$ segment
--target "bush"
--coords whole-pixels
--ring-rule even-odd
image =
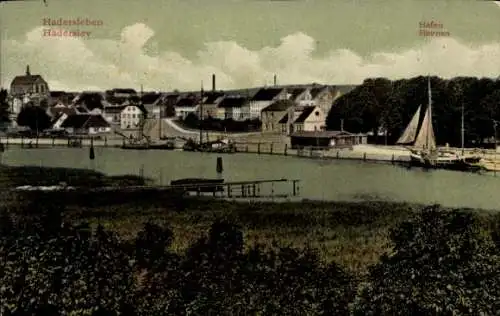
[[[353,306],[354,315],[386,315],[435,314],[450,315],[480,313],[493,316],[500,308],[500,258],[495,253],[490,239],[482,236],[473,214],[461,211],[445,212],[436,206],[426,209],[414,219],[403,224],[391,232],[391,239],[394,244],[394,253],[381,257],[381,262],[372,268],[369,280],[363,287]]]
[[[147,223],[133,241],[124,241],[99,225],[93,232],[88,224],[71,225],[63,221],[65,210],[47,197],[27,202],[18,210],[1,210],[0,219],[0,315],[187,315],[241,315],[251,314],[274,315],[348,315],[477,314],[494,315],[500,309],[500,264],[499,251],[494,245],[496,229],[490,234],[480,229],[476,216],[464,211],[444,211],[436,207],[427,208],[391,231],[393,251],[382,257],[379,263],[373,266],[365,279],[358,280],[334,263],[325,265],[315,250],[275,246],[265,250],[259,244],[244,250],[244,237],[240,227],[227,220],[215,221],[206,236],[193,243],[184,255],[175,255],[170,248],[174,237],[170,227]]]

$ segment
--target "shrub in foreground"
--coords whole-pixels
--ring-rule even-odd
[[[92,232],[87,225],[75,226],[62,223],[61,208],[52,202],[41,199],[26,205],[27,209],[14,214],[2,212],[0,220],[0,315],[256,315],[347,315],[476,314],[493,315],[500,310],[500,264],[499,251],[494,245],[495,233],[482,235],[474,214],[465,212],[446,212],[436,207],[427,209],[392,230],[390,235],[394,248],[392,252],[382,257],[380,263],[372,267],[369,276],[361,283],[336,264],[325,265],[314,250],[275,246],[271,249],[264,249],[257,245],[245,252],[242,229],[229,222],[217,220],[206,235],[191,245],[184,255],[176,255],[170,249],[174,236],[168,227],[147,223],[132,242],[126,242],[99,226]]]
[[[414,219],[403,224],[392,230],[390,237],[394,244],[393,253],[382,257],[380,263],[371,268],[369,281],[363,285],[353,307],[354,313],[358,315],[404,315],[417,314],[462,315],[469,314],[496,315],[500,310],[500,258],[490,239],[480,234],[480,230],[472,213],[454,211],[448,212],[432,207],[425,210]]]

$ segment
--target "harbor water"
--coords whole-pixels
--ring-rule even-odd
[[[159,184],[167,185],[172,180],[183,178],[223,178],[226,182],[233,181],[288,179],[300,179],[300,198],[318,200],[383,200],[403,202],[431,204],[435,203],[450,207],[462,207],[496,209],[500,207],[500,176],[467,173],[439,170],[427,171],[416,168],[409,169],[389,164],[338,160],[318,160],[307,158],[249,154],[216,154],[176,151],[138,151],[95,147],[95,160],[89,160],[89,148],[66,148],[24,149],[11,147],[2,154],[2,164],[17,166],[26,165],[52,167],[86,168],[112,175],[132,174],[143,175],[150,178]],[[222,157],[224,169],[221,174],[217,174],[217,157]]]

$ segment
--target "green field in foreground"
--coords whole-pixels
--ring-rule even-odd
[[[368,266],[377,262],[382,254],[391,250],[389,239],[389,231],[424,207],[420,205],[379,201],[351,202],[314,202],[310,201],[281,203],[261,202],[238,202],[204,199],[190,199],[178,197],[168,192],[155,192],[146,194],[122,194],[118,191],[114,193],[87,194],[55,192],[43,193],[64,206],[66,220],[75,223],[87,221],[95,227],[100,223],[107,229],[114,231],[124,239],[133,239],[147,221],[170,226],[175,237],[172,247],[174,251],[181,253],[191,244],[206,233],[214,221],[224,219],[242,226],[246,247],[261,243],[268,249],[278,246],[310,247],[318,250],[323,260],[327,262],[335,261],[356,274],[364,274]],[[138,184],[143,182],[135,177],[109,177],[93,171],[56,168],[22,167],[9,167],[1,166],[0,186],[9,187],[28,184],[49,185],[64,181],[70,185],[123,185],[123,179]],[[37,200],[32,197],[38,192],[27,196],[20,193],[11,193],[3,196],[4,204],[15,206]],[[489,231],[493,216],[491,212],[477,210],[485,231]]]

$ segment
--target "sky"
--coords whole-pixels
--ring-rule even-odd
[[[32,74],[41,74],[53,90],[101,90],[113,88],[128,88],[163,91],[211,88],[211,75],[216,74],[218,89],[234,89],[272,85],[275,73],[279,84],[323,83],[328,84],[358,84],[368,77],[406,78],[429,74],[449,78],[457,76],[498,77],[500,72],[500,3],[492,1],[458,0],[297,0],[293,1],[247,0],[47,0],[48,6],[37,0],[1,2],[0,7],[0,85],[7,89],[15,76],[24,74],[28,63]],[[74,20],[79,18],[100,21],[99,25],[43,26],[44,19]],[[419,22],[432,22],[439,27],[431,31],[449,32],[449,36],[419,36]],[[44,36],[50,29],[87,32],[85,37]]]

